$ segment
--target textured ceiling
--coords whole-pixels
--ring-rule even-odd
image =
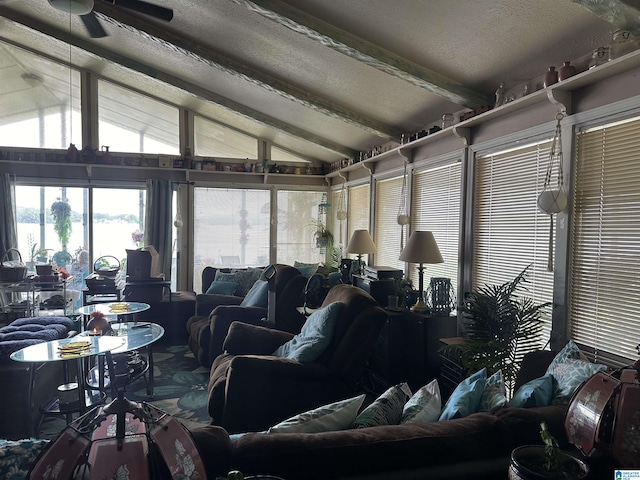
[[[109,37],[90,39],[79,18],[55,10],[44,0],[0,0],[0,39],[38,51],[151,94],[315,160],[332,161],[435,124],[444,112],[459,112],[463,107],[493,102],[496,87],[503,81],[507,87],[542,77],[548,66],[583,57],[598,47],[608,44],[616,26],[570,0],[402,0],[391,2],[384,0],[199,0],[155,0],[151,3],[174,9],[174,18],[168,23],[96,0],[94,9]],[[16,65],[2,58],[0,85],[16,73]],[[441,85],[435,92],[423,86],[425,75]],[[0,95],[14,95],[18,93],[4,92],[0,86]],[[608,0],[615,5],[624,0]]]

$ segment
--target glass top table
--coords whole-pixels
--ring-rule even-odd
[[[116,338],[124,342],[119,346],[111,350],[111,354],[116,354],[123,353],[150,345],[162,337],[165,331],[163,327],[154,323],[145,322],[125,323],[112,324],[111,328],[115,335],[106,334],[98,338]],[[75,338],[97,338],[88,332],[83,332]]]
[[[150,304],[139,302],[111,302],[107,303],[100,303],[82,306],[77,309],[76,313],[83,315],[89,315],[95,312],[99,312],[105,315],[124,315],[133,314],[145,311],[150,308]]]
[[[125,345],[126,341],[123,337],[109,336],[78,336],[31,345],[12,353],[10,356],[11,360],[22,362],[47,362],[78,359],[94,355],[106,353]],[[79,341],[88,342],[88,347],[84,349],[70,353],[63,353],[60,347],[70,343]]]

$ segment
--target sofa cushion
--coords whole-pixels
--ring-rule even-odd
[[[440,415],[442,407],[442,401],[438,381],[435,379],[428,384],[420,388],[406,403],[403,408],[402,415],[400,423],[424,423],[437,421]]]
[[[311,314],[303,326],[300,333],[296,335],[288,342],[278,348],[273,355],[298,361],[302,363],[313,362],[323,353],[330,344],[333,337],[336,322],[343,306],[343,302],[334,302]]]
[[[501,370],[499,370],[489,377],[486,382],[485,388],[482,394],[478,411],[493,413],[507,404],[506,391],[503,375]]]
[[[404,405],[412,394],[406,382],[398,385],[393,386],[388,389],[361,412],[355,419],[351,425],[351,428],[364,428],[383,425],[395,425],[399,424],[401,419]]]
[[[462,418],[478,411],[480,401],[486,385],[486,369],[484,368],[468,377],[459,384],[449,398],[439,418],[440,421],[448,420],[458,418]]]
[[[205,294],[234,295],[238,287],[238,283],[231,281],[216,280],[211,283]]]
[[[65,338],[72,327],[72,321],[66,317],[28,317],[17,319],[9,325],[0,328],[0,361],[9,361],[10,355],[14,352],[28,346],[53,340]]]
[[[509,406],[516,407],[525,407],[523,408],[545,406],[551,404],[554,388],[554,377],[550,374],[545,375],[530,381],[520,387],[515,393],[509,402]]]
[[[264,280],[256,280],[252,287],[247,293],[240,305],[244,307],[254,307],[267,308],[268,304],[268,282]]]
[[[354,420],[365,398],[364,394],[358,396],[319,407],[315,409],[297,415],[277,424],[270,428],[267,433],[314,433],[341,430],[346,429]]]

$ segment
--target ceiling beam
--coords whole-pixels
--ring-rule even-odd
[[[640,0],[572,0],[572,2],[585,8],[603,20],[617,27],[628,31],[635,36],[640,37]]]
[[[329,48],[355,59],[383,72],[425,89],[456,104],[471,108],[494,103],[494,99],[483,93],[474,91],[455,81],[341,29],[297,9],[278,0],[231,0],[232,2],[244,7]]]
[[[306,90],[225,56],[183,36],[172,32],[160,25],[147,21],[144,17],[129,12],[125,9],[116,7],[106,2],[95,2],[94,11],[100,19],[144,36],[150,37],[154,41],[161,43],[175,52],[179,52],[236,78],[253,84],[321,114],[356,127],[367,132],[387,140],[399,140],[401,135],[399,130],[334,102],[311,93]]]
[[[243,117],[275,129],[344,156],[352,157],[356,154],[355,150],[349,148],[282,121],[215,93],[185,80],[102,47],[85,39],[72,35],[67,31],[56,28],[37,19],[0,5],[0,16],[48,36],[78,48],[105,60],[141,74],[159,80],[205,100],[216,104]]]

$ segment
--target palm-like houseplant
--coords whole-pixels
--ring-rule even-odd
[[[543,346],[541,337],[542,323],[541,314],[551,303],[536,304],[530,297],[522,295],[530,265],[512,280],[500,285],[484,285],[469,295],[462,306],[464,342],[458,345],[445,346],[447,353],[458,357],[464,368],[471,373],[486,367],[489,375],[501,369],[508,392],[512,392],[515,379],[524,355]]]

